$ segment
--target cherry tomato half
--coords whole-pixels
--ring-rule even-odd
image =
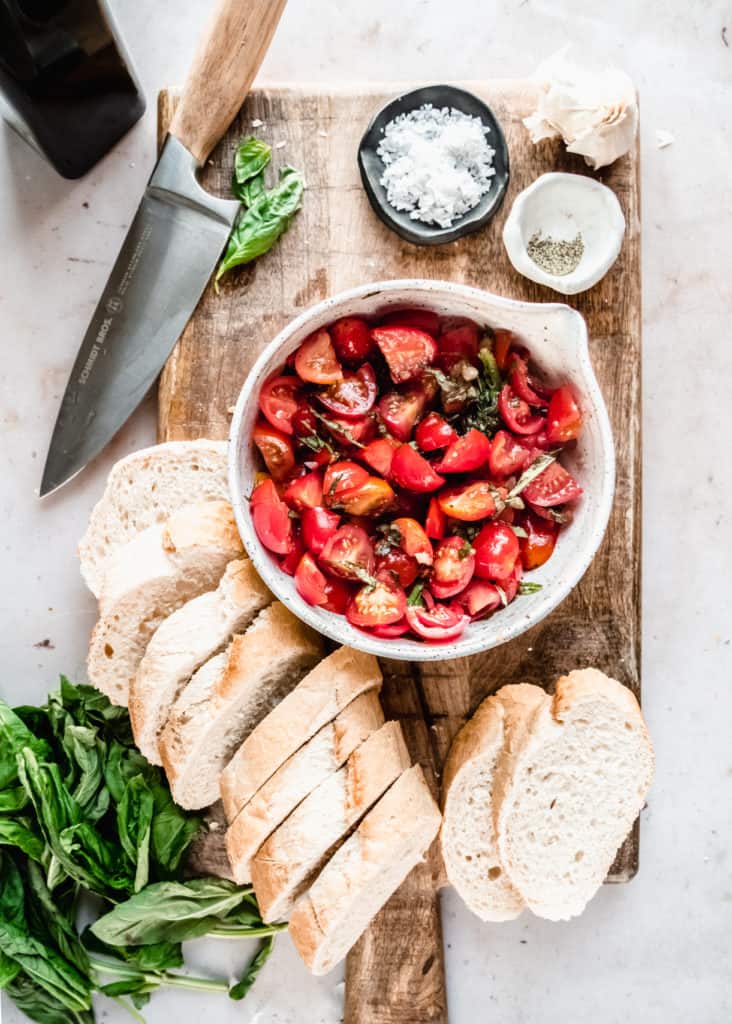
[[[391,639],[401,636],[409,632],[410,628],[409,623],[405,617],[397,622],[389,624],[379,625],[372,627],[372,631],[374,635],[382,638]]]
[[[276,554],[285,555],[291,550],[293,542],[293,528],[287,505],[280,498],[272,480],[268,478],[257,485],[252,495],[250,505],[253,524],[258,538],[266,548]]]
[[[332,384],[342,380],[343,373],[339,363],[328,331],[324,329],[320,329],[309,336],[302,342],[295,356],[295,368],[298,375],[303,381],[318,384]]]
[[[356,372],[345,374],[338,382],[319,392],[317,397],[321,403],[335,415],[347,418],[362,416],[371,410],[376,399],[377,391],[375,374],[370,364],[364,363]]]
[[[435,412],[429,412],[425,418],[421,420],[416,429],[415,440],[422,451],[430,452],[444,448],[457,440],[458,436],[455,431],[443,417]]]
[[[292,419],[299,406],[300,383],[299,378],[292,376],[276,376],[267,380],[260,391],[259,400],[259,406],[262,413],[272,426],[289,436],[293,433]]]
[[[438,501],[441,509],[447,516],[467,522],[474,522],[493,515],[496,509],[494,493],[495,488],[487,481],[475,481],[470,483],[447,488],[438,494]]]
[[[547,438],[550,444],[563,444],[575,439],[579,436],[583,422],[580,409],[574,396],[569,387],[564,386],[555,390],[550,399],[547,414]]]
[[[317,565],[311,553],[307,552],[301,558],[294,575],[295,587],[302,598],[310,605],[319,605],[324,604],[326,599],[325,592],[326,578]]]
[[[376,433],[376,425],[370,414],[350,419],[330,414],[328,418],[328,425],[324,427],[339,445],[350,450],[357,449],[362,445],[368,444]]]
[[[363,319],[355,317],[345,317],[335,322],[330,328],[333,343],[338,359],[345,363],[357,365],[365,361],[369,356],[373,347],[373,342],[369,326]]]
[[[409,517],[399,517],[394,520],[391,525],[400,534],[400,546],[407,554],[415,558],[420,565],[427,566],[433,563],[433,549],[430,541],[425,531],[416,519]]]
[[[353,597],[346,610],[346,616],[351,623],[359,627],[371,628],[398,622],[404,617],[406,609],[406,594],[389,572],[382,572],[376,576],[376,586],[366,585],[360,588]]]
[[[557,462],[553,462],[522,491],[522,497],[532,505],[547,508],[575,500],[583,493],[582,488],[566,469]]]
[[[440,542],[436,550],[433,570],[429,586],[433,595],[440,600],[456,595],[465,588],[472,577],[475,569],[475,555],[469,542],[460,537],[452,536]]]
[[[519,555],[519,543],[516,535],[508,524],[501,522],[493,522],[485,525],[478,534],[473,543],[475,550],[475,574],[481,578],[500,581],[510,577]]]
[[[500,414],[509,429],[515,433],[523,435],[531,435],[539,432],[546,421],[542,415],[532,413],[529,405],[515,394],[509,385],[505,385],[499,394],[498,405]]]
[[[301,512],[308,508],[313,508],[322,504],[323,492],[323,477],[321,472],[312,471],[292,481],[285,491],[283,497],[286,503],[293,509]]]
[[[485,464],[489,457],[491,449],[491,443],[485,434],[472,427],[463,437],[459,437],[450,444],[439,462],[435,464],[435,469],[441,473],[458,473],[467,472],[477,469]]]
[[[528,511],[521,516],[521,524],[528,537],[518,539],[524,569],[529,570],[537,568],[544,564],[549,558],[553,552],[559,531],[559,524],[539,517]]]
[[[508,431],[500,430],[493,437],[489,461],[489,468],[492,476],[502,478],[522,472],[526,469],[532,460],[531,448],[525,446],[515,439]]]
[[[434,362],[437,352],[436,341],[427,332],[411,327],[387,326],[374,328],[371,333],[387,363],[392,380],[398,384],[414,378],[423,370]]]
[[[489,614],[501,606],[502,602],[498,589],[494,584],[481,580],[473,579],[461,594],[459,600],[473,620]]]
[[[444,478],[438,475],[427,460],[408,444],[402,444],[395,452],[391,467],[391,472],[395,481],[403,488],[420,493],[426,493],[437,489],[445,482]]]
[[[515,395],[522,400],[532,406],[546,406],[549,399],[549,392],[540,384],[529,377],[528,365],[526,361],[514,352],[509,359],[509,383]]]
[[[406,613],[407,620],[411,628],[416,634],[424,639],[436,642],[442,642],[454,639],[461,635],[470,620],[457,605],[448,605],[437,603],[430,609],[420,606],[411,606],[407,608]]]
[[[440,539],[444,538],[446,530],[446,515],[441,509],[437,498],[433,497],[430,499],[425,522],[425,531],[428,537],[434,539]]]
[[[365,484],[369,478],[369,473],[363,466],[351,461],[338,461],[328,466],[323,479],[323,503],[328,507],[339,504],[343,496],[354,491]]]
[[[326,542],[319,559],[326,569],[335,575],[343,578],[358,580],[364,572],[373,575],[375,560],[373,547],[368,535],[363,528],[350,524],[339,527],[336,531]]]
[[[302,534],[305,545],[316,556],[320,555],[328,539],[333,536],[340,524],[341,517],[336,513],[321,507],[307,508],[303,511],[301,518]]]
[[[378,404],[378,409],[384,424],[394,437],[403,442],[407,442],[410,438],[415,425],[421,416],[427,403],[427,397],[423,389],[418,386],[414,386],[402,392],[391,391],[382,396]]]
[[[296,570],[300,560],[306,549],[304,543],[300,534],[293,532],[291,550],[280,559],[280,568],[288,575],[293,576]]]
[[[389,477],[391,470],[391,466],[395,450],[399,447],[399,442],[391,438],[378,438],[367,445],[361,453],[360,457],[373,469],[383,477]]]
[[[257,422],[253,430],[252,437],[263,458],[266,465],[273,478],[278,481],[284,480],[292,471],[295,467],[295,457],[292,443],[287,435],[276,429],[263,419]]]
[[[439,362],[445,372],[449,373],[453,366],[461,360],[465,360],[473,365],[478,365],[479,330],[475,324],[462,324],[444,331],[437,339],[439,354]]]
[[[407,588],[416,580],[419,570],[419,565],[416,559],[400,549],[391,547],[385,554],[376,556],[376,566],[377,576],[380,571],[386,571],[392,573],[402,587]]]
[[[380,477],[368,476],[366,480],[358,486],[341,493],[335,502],[331,502],[331,507],[336,507],[351,516],[375,516],[383,513],[395,503],[395,493],[389,484]]]

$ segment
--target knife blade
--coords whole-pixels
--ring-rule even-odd
[[[209,33],[195,57],[168,136],[78,352],[57,416],[39,491],[43,497],[71,479],[101,451],[138,406],[155,381],[194,310],[217,263],[240,208],[239,202],[214,197],[199,184],[196,173],[236,115],[266,52],[287,0],[220,0]]]

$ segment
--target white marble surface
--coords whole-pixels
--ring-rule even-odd
[[[568,1022],[670,1024],[723,1024],[732,1016],[729,939],[732,928],[732,813],[731,498],[732,381],[730,239],[732,235],[732,9],[722,0],[496,0],[491,5],[473,0],[369,0],[291,0],[261,75],[265,79],[329,81],[382,77],[424,80],[527,74],[540,59],[572,38],[584,54],[619,63],[633,75],[641,91],[643,178],[644,364],[644,586],[643,678],[645,711],[657,750],[658,776],[644,817],[640,875],[631,885],[604,889],[579,921],[554,926],[527,915],[511,925],[484,927],[451,896],[444,899],[451,1021],[460,1024],[492,1019],[511,1024]],[[93,606],[78,577],[74,548],[112,459],[153,439],[153,408],[139,412],[97,465],[43,505],[35,497],[45,451],[67,372],[154,159],[154,94],[162,85],[181,82],[211,0],[113,0],[113,7],[141,74],[150,103],[145,119],[87,178],[73,184],[61,180],[15,137],[0,129],[0,339],[0,511],[2,515],[0,628],[1,695],[13,701],[40,701],[60,670],[81,678]],[[342,992],[337,974],[317,982],[307,976],[285,938],[246,1003],[206,1002],[199,997],[156,996],[147,1015],[151,1024],[172,1018],[189,1022],[209,1011],[217,1021],[339,1022]],[[192,955],[209,963],[240,960],[241,952],[199,945]],[[104,1003],[103,1020],[128,1020],[114,1004]],[[673,132],[673,146],[657,149],[657,129]],[[21,1020],[5,1001],[5,1022]]]

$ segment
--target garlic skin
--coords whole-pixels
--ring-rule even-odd
[[[588,165],[594,169],[608,165],[629,151],[635,140],[638,128],[638,109],[636,92],[632,80],[625,72],[614,68],[598,71],[589,71],[566,59],[568,46],[540,65],[532,78],[541,83],[543,89],[536,112],[523,120],[535,143],[547,138],[563,137],[568,152],[583,155]]]

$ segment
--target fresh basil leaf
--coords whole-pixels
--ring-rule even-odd
[[[0,991],[6,988],[17,977],[21,970],[20,965],[5,955],[0,949]]]
[[[251,988],[274,947],[274,935],[265,938],[261,944],[259,950],[245,969],[239,981],[229,989],[229,998],[237,1001],[243,999]]]
[[[150,852],[151,830],[154,811],[154,802],[152,793],[142,775],[137,775],[128,782],[122,798],[117,807],[117,826],[121,845],[135,868],[134,891],[139,892],[148,882],[150,874]]]
[[[23,882],[21,874],[14,859],[6,851],[0,851],[0,916],[13,925],[22,928],[25,922],[25,898]]]
[[[203,935],[241,904],[243,897],[249,890],[220,879],[205,878],[182,882],[164,882],[152,884],[115,907],[91,926],[91,932],[108,945],[117,946],[140,945],[164,941],[178,942]]]
[[[16,847],[33,860],[41,862],[46,848],[44,841],[32,829],[30,820],[26,818],[18,818],[12,819],[0,817],[0,846],[7,846]]]
[[[52,995],[38,985],[26,973],[21,973],[6,988],[7,993],[17,1006],[26,1016],[40,1024],[94,1024],[94,1016],[92,1010],[71,1011]]]
[[[106,752],[106,746],[98,736],[96,729],[86,726],[75,725],[68,715],[63,737],[63,746],[72,770],[67,778],[67,785],[72,786],[71,795],[79,805],[83,815],[87,820],[96,821],[103,817],[109,806],[109,794],[106,788],[103,769]]]
[[[151,785],[154,802],[154,816],[152,822],[151,845],[151,857],[157,876],[163,880],[168,879],[177,872],[185,854],[203,826],[203,820],[198,816],[185,813],[175,804],[167,787],[159,781]]]
[[[215,282],[219,281],[224,274],[235,267],[245,264],[268,252],[289,226],[294,215],[300,208],[304,186],[303,178],[297,171],[288,167],[281,170],[279,183],[273,189],[263,192],[249,208],[241,214],[230,236],[227,249],[216,273]]]
[[[31,935],[24,926],[19,928],[0,914],[0,947],[5,955],[15,960],[30,979],[65,1006],[68,1010],[81,1011],[90,1009],[91,1005],[89,984],[74,966],[69,963],[54,950]]]
[[[526,595],[535,593],[541,591],[544,587],[540,584],[526,581],[522,581],[519,585],[518,592],[521,595]]]
[[[90,966],[88,956],[75,928],[76,886],[68,886],[67,892],[51,894],[41,871],[37,864],[28,863],[26,870],[26,899],[29,925],[32,933],[47,944],[53,946],[87,978],[90,974]]]
[[[508,500],[516,497],[535,479],[555,460],[555,455],[543,454],[538,456],[530,466],[525,470],[507,496]]]
[[[60,690],[49,695],[49,706],[55,701],[79,724],[94,727],[107,739],[115,738],[126,746],[132,746],[134,742],[129,715],[126,708],[111,704],[107,697],[95,688],[88,685],[71,683],[65,676],[60,676]]]
[[[246,207],[251,207],[262,194],[265,190],[265,185],[264,174],[260,173],[239,187],[238,193],[234,192]]]
[[[17,812],[25,808],[28,802],[28,798],[24,788],[21,786],[16,786],[0,791],[0,814],[11,813]]]
[[[4,790],[18,779],[17,757],[24,748],[29,748],[40,757],[44,757],[50,754],[50,749],[46,743],[38,739],[27,727],[20,718],[4,701],[0,700],[0,790]]]
[[[234,159],[234,166],[232,182],[232,191],[235,196],[248,204],[249,198],[243,187],[248,183],[259,178],[263,182],[263,177],[262,173],[271,160],[271,148],[267,143],[252,136],[250,136],[238,144]]]

